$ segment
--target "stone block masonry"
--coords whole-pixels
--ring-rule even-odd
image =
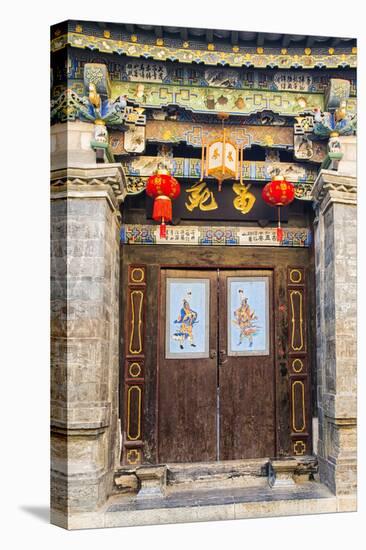
[[[117,196],[122,196],[122,174],[118,165],[95,165],[53,171],[51,185],[51,441],[51,495],[52,521],[68,528],[68,517],[75,512],[91,512],[101,507],[112,491],[113,473],[118,465],[119,434],[118,419],[119,317],[119,238],[120,226]]]
[[[357,306],[356,281],[356,215],[356,200],[357,194],[356,177],[349,174],[326,170],[321,170],[313,189],[313,194],[317,207],[317,220],[315,230],[315,247],[317,308],[316,312],[317,334],[317,370],[318,392],[319,432],[318,455],[320,478],[336,495],[353,497],[354,506],[357,482],[357,472],[356,467],[357,451],[356,416],[357,418],[356,380],[356,328]]]

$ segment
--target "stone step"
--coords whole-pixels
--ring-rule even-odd
[[[240,482],[247,484],[255,484],[265,480],[268,475],[268,458],[234,461],[223,461],[202,463],[182,464],[167,464],[167,482],[168,486],[176,486],[182,484],[208,484]]]
[[[274,491],[268,484],[261,488],[255,487],[220,489],[215,488],[190,491],[174,490],[163,497],[140,499],[136,497],[122,497],[117,495],[110,498],[107,504],[95,521],[99,521],[101,526],[114,526],[141,525],[203,521],[210,521],[294,515],[305,514],[331,513],[340,510],[341,505],[327,487],[317,482],[309,481],[302,483],[296,483],[290,487],[280,487]],[[70,529],[90,527],[88,523],[82,524],[82,518],[72,517],[70,521]]]

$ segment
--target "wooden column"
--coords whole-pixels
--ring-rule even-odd
[[[290,436],[291,442],[290,455],[299,456],[311,454],[311,429],[309,368],[307,334],[308,303],[306,289],[306,271],[304,267],[293,267],[289,266],[287,270],[288,329],[288,361],[290,408]]]
[[[143,463],[143,445],[142,422],[144,390],[145,362],[145,313],[146,291],[146,267],[142,265],[129,265],[128,274],[126,332],[124,376],[125,382],[124,411],[123,453],[122,460],[124,464],[135,465]]]

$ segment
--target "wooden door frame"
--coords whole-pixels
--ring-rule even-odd
[[[309,303],[304,303],[308,328],[306,337],[307,353],[306,363],[309,367],[306,372],[298,375],[306,381],[306,394],[305,398],[307,431],[297,436],[291,430],[291,418],[290,387],[295,373],[290,371],[288,348],[288,334],[290,321],[287,302],[289,289],[288,272],[298,267],[304,270],[303,292],[310,295],[310,302],[314,301],[314,291],[311,287],[313,276],[313,259],[312,250],[307,248],[295,248],[245,247],[240,250],[250,261],[235,262],[235,258],[238,247],[209,247],[211,250],[207,256],[208,247],[184,247],[184,254],[196,252],[194,262],[181,261],[168,261],[174,255],[183,255],[182,247],[171,245],[148,246],[134,245],[124,245],[126,260],[122,259],[122,270],[126,277],[131,266],[142,265],[147,271],[147,297],[150,293],[150,284],[154,280],[152,291],[155,300],[161,301],[161,269],[193,269],[202,271],[216,269],[271,270],[273,275],[274,333],[274,345],[276,350],[281,335],[281,344],[285,351],[282,358],[275,352],[275,412],[276,432],[275,439],[277,456],[310,455],[312,451],[311,419],[312,405],[310,397],[311,365],[313,361],[313,350],[316,341],[310,342],[315,336],[313,328],[310,324],[313,313],[313,306]],[[153,440],[152,451],[146,459],[142,457],[142,463],[158,463],[159,393],[159,368],[157,348],[154,353],[155,369],[154,388],[149,388],[149,392],[155,397],[154,404],[150,395],[148,411],[153,412],[154,423],[149,421],[147,431],[143,437]],[[122,375],[120,382],[120,397],[121,426],[124,430],[124,414],[126,403],[123,397],[126,380]],[[212,261],[221,252],[228,252],[223,260]],[[267,254],[275,254],[275,263],[266,262]],[[125,332],[128,320],[121,318],[121,330]],[[303,446],[299,453],[294,452],[295,443]],[[125,359],[121,353],[122,371],[125,372]],[[285,375],[280,373],[281,364],[285,364]],[[127,440],[124,449],[132,445]],[[157,337],[155,348],[159,345]],[[145,443],[141,441],[141,449]],[[277,295],[280,288],[281,296]],[[124,294],[126,289],[122,288]]]

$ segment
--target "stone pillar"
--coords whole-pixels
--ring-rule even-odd
[[[316,311],[318,404],[319,428],[318,455],[320,478],[339,498],[341,510],[354,510],[356,506],[356,316],[356,212],[357,187],[355,175],[338,171],[321,170],[312,191],[317,213],[315,224]]]
[[[118,393],[119,345],[119,235],[120,226],[118,200],[123,199],[123,173],[119,164],[80,164],[52,170],[51,183],[51,414],[51,494],[52,522],[64,527],[68,527],[68,520],[73,513],[95,511],[105,502],[112,490],[113,473],[119,463]]]

